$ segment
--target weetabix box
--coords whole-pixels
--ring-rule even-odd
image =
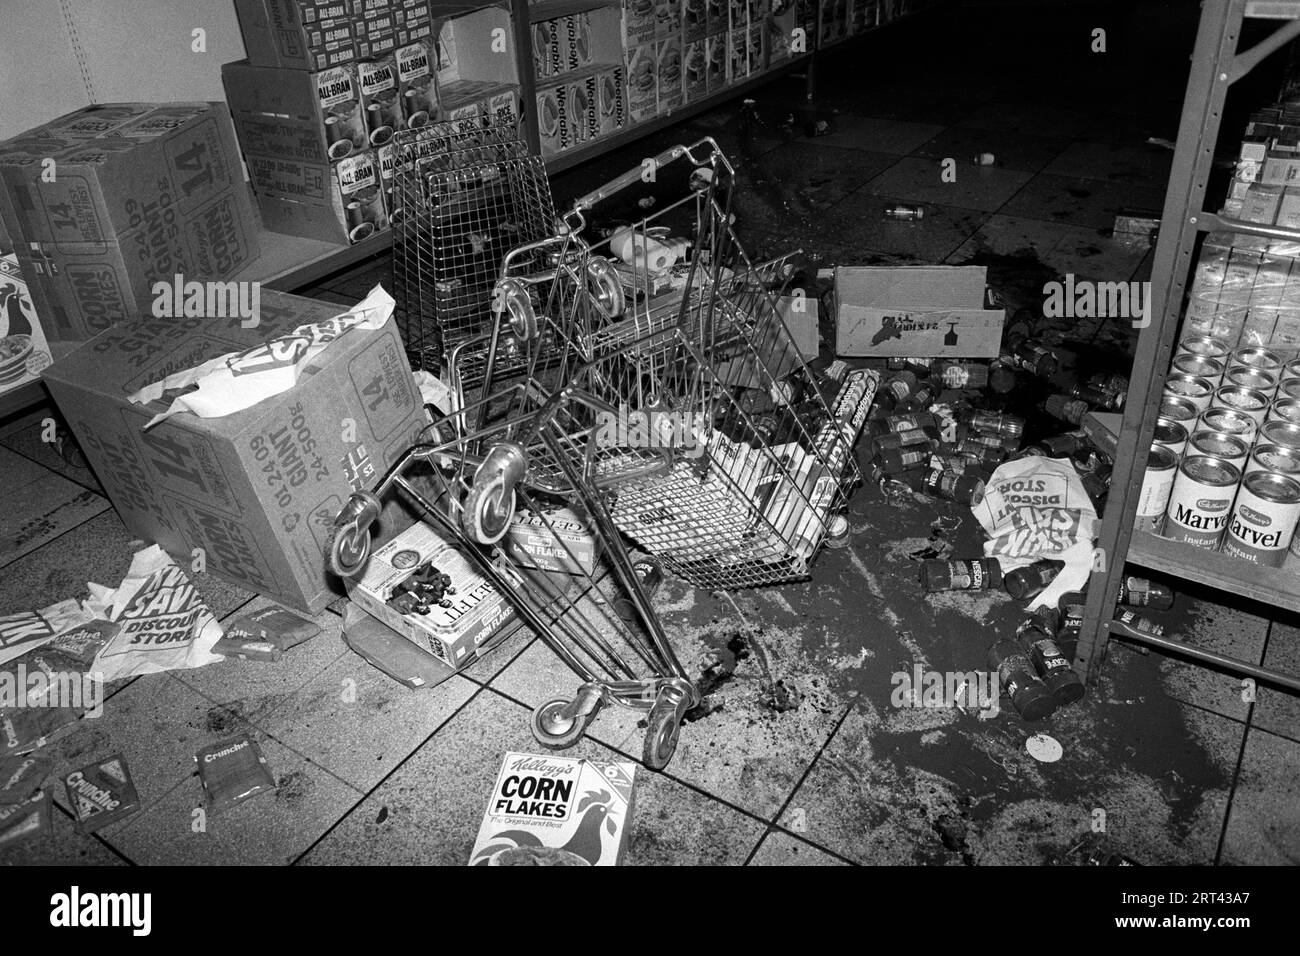
[[[317,71],[353,61],[357,58],[355,24],[359,18],[347,9],[347,0],[235,0],[235,7],[248,61],[255,66]]]
[[[599,133],[602,135],[614,133],[624,128],[628,122],[627,89],[625,69],[621,66],[612,66],[600,72],[598,84],[600,126]]]
[[[240,318],[143,316],[124,322],[85,343],[46,370],[45,381],[118,514],[133,535],[157,543],[188,567],[199,547],[209,572],[303,612],[315,614],[343,591],[340,582],[328,575],[322,558],[334,518],[352,491],[372,485],[416,436],[425,420],[395,321],[373,331],[350,330],[332,342],[294,388],[238,413],[208,420],[182,412],[145,431],[143,425],[168,404],[133,405],[126,396],[149,384],[227,353],[252,349],[302,326],[327,320],[344,310],[339,305],[262,290],[257,327],[243,328]]]
[[[561,73],[564,58],[561,53],[561,30],[562,24],[560,19],[552,19],[532,23],[532,49],[534,65],[534,74],[537,79],[544,81]]]
[[[509,752],[505,755],[476,840],[471,852],[469,865],[577,865],[612,866],[620,864],[634,807],[634,777],[637,765],[629,761],[613,762]]]
[[[741,82],[749,76],[749,42],[747,29],[730,30],[726,36],[727,52],[727,72],[728,82],[733,83]]]
[[[595,138],[600,132],[600,109],[599,78],[594,74],[589,74],[580,78],[567,80],[568,91],[566,95],[569,118],[569,128],[574,146],[579,146]]]
[[[541,150],[543,156],[555,155],[574,146],[574,135],[570,128],[571,119],[568,105],[569,87],[567,83],[561,80],[537,88],[535,95],[537,116]]]
[[[258,229],[229,116],[221,103],[175,103],[171,104],[110,104],[86,107],[0,145],[0,215],[12,240],[33,304],[51,342],[80,342],[149,307],[154,282],[180,273],[203,280],[225,280],[243,269],[259,255]]]

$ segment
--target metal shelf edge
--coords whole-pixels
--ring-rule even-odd
[[[1127,557],[1128,563],[1199,583],[1221,591],[1237,594],[1271,606],[1300,611],[1300,575],[1295,568],[1268,568],[1141,531],[1134,531]]]

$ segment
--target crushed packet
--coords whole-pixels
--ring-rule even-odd
[[[195,755],[201,782],[209,810],[214,813],[224,812],[246,799],[263,792],[276,789],[276,782],[256,741],[245,734],[216,743],[200,750]]]
[[[98,617],[94,609],[75,599],[67,599],[48,606],[38,611],[28,611],[0,616],[0,665],[21,656],[29,651],[50,641],[62,633],[90,624]]]
[[[301,326],[255,347],[218,356],[190,369],[174,373],[131,394],[128,399],[134,404],[145,404],[163,398],[168,391],[186,389],[165,411],[155,416],[144,426],[146,430],[174,415],[188,411],[201,418],[223,417],[251,407],[294,386],[303,370],[332,342],[352,330],[373,330],[381,328],[393,314],[395,301],[381,286],[377,285],[363,300],[349,310],[327,320]]]
[[[43,785],[45,779],[54,768],[54,760],[39,753],[16,757],[0,756],[0,806],[11,806],[29,801]]]
[[[49,832],[52,826],[51,815],[51,799],[46,791],[42,790],[24,803],[0,807],[0,852]]]
[[[135,812],[140,806],[139,796],[124,757],[119,753],[81,768],[67,775],[64,779],[68,800],[78,825],[86,832],[94,832]]]

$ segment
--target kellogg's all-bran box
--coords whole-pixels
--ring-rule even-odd
[[[505,754],[468,865],[573,865],[618,866],[625,848],[633,805],[635,764],[631,762],[598,761],[512,752]]]

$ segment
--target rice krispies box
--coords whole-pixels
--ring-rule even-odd
[[[516,614],[508,600],[482,576],[458,546],[444,540],[431,526],[419,521],[373,553],[359,578],[347,582],[350,599],[374,618],[455,670],[461,669],[495,646]],[[400,610],[397,606],[408,582],[433,572],[448,576],[451,582],[441,602],[429,604],[423,613]]]
[[[500,768],[468,865],[577,865],[612,866],[620,864],[625,849],[634,805],[635,764],[629,761],[597,761],[557,756],[507,752]]]
[[[208,572],[300,611],[313,615],[345,591],[326,569],[323,555],[336,516],[352,491],[371,486],[417,436],[426,418],[394,320],[373,331],[353,329],[339,336],[317,359],[317,370],[287,391],[235,414],[205,419],[183,412],[146,430],[142,427],[169,403],[132,404],[127,396],[161,379],[226,354],[263,348],[270,339],[337,317],[345,307],[263,289],[256,328],[243,328],[241,320],[208,316],[142,317],[120,324],[84,344],[45,370],[44,380],[121,519],[134,536],[156,543],[189,567],[200,547]]]

